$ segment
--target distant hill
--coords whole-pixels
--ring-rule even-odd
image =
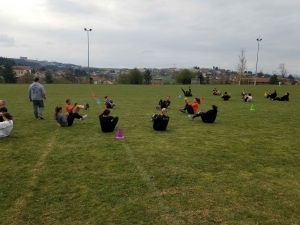
[[[295,77],[300,78],[300,75],[296,74],[292,74],[294,78]]]

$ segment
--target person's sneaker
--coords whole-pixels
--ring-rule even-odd
[[[85,109],[88,110],[90,106],[89,106],[88,102],[85,106]]]
[[[181,109],[178,109],[183,113],[185,113],[185,110]]]
[[[38,115],[38,118],[42,120],[44,119],[42,115]]]
[[[86,119],[87,115],[84,115],[84,117],[83,115],[81,119],[80,117],[80,121],[82,121]]]
[[[188,115],[189,119],[191,120],[195,119],[193,117],[193,115]]]

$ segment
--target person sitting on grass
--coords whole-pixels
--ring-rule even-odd
[[[222,97],[224,101],[228,101],[231,96],[230,93],[228,95],[227,92],[225,92],[224,95],[222,95],[221,99]]]
[[[9,136],[13,128],[13,122],[12,118],[13,119],[9,112],[3,112],[2,115],[3,120],[4,121],[0,122],[0,138],[3,138]]]
[[[107,109],[108,108],[113,108],[115,105],[113,101],[114,100],[112,100],[107,96],[103,97],[105,98],[105,102],[104,103]]]
[[[169,120],[169,116],[167,116],[167,109],[165,108],[162,109],[162,114],[154,114],[151,118],[152,123],[153,121],[153,129],[157,131],[165,131],[167,128]]]
[[[168,96],[167,95],[166,100],[163,100],[161,99],[156,107],[157,109],[168,108],[169,107],[171,103],[169,99],[170,99],[170,96]]]
[[[245,90],[243,89],[242,93],[241,94],[243,98],[246,94],[247,94]]]
[[[74,118],[79,119],[80,121],[84,120],[87,116],[88,115],[81,116],[79,113],[80,109],[83,109],[88,110],[89,108],[89,104],[83,105],[77,105],[77,103],[75,103],[73,107],[71,104],[71,99],[67,99],[66,101],[66,105],[65,107],[67,114],[67,116],[73,113],[74,114]]]
[[[5,106],[5,101],[4,100],[0,100],[0,122],[3,122],[4,120],[2,116],[3,113],[6,112],[7,112],[7,108]]]
[[[191,90],[191,86],[189,86],[189,90],[188,91],[184,91],[184,90],[182,87],[181,89],[183,92],[186,98],[187,97],[191,97],[192,95]]]
[[[220,91],[215,88],[213,90],[213,95],[221,95]]]
[[[55,112],[54,119],[63,127],[65,127],[72,126],[75,118],[75,114],[73,113],[71,113],[66,116],[63,115],[62,111],[62,107],[58,106],[55,108]]]
[[[102,132],[113,132],[115,127],[118,122],[118,118],[119,119],[116,115],[116,117],[110,116],[110,110],[106,109],[105,109],[102,114],[99,115],[100,127],[101,125]]]
[[[277,93],[275,89],[273,92],[274,93],[268,93],[266,97],[266,98],[275,99],[277,97]]]
[[[277,97],[273,99],[274,98],[270,98],[270,100],[285,101],[289,101],[289,94],[287,91],[284,96],[280,97]]]
[[[250,92],[247,96],[247,93],[242,99],[246,102],[251,102],[252,100],[252,95]]]
[[[218,110],[216,109],[219,108],[215,105],[212,105],[212,107],[209,111],[205,112],[201,112],[201,111],[199,112],[195,115],[194,116],[190,115],[189,116],[190,119],[193,119],[197,117],[201,116],[202,121],[205,123],[214,123],[215,119],[216,119]]]
[[[185,104],[186,104],[184,108],[183,108],[179,110],[183,113],[185,113],[187,109],[187,112],[190,114],[195,114],[197,112],[199,104],[200,104],[200,100],[199,98],[195,98],[193,101],[193,103],[190,103],[187,98],[183,99],[185,100]]]

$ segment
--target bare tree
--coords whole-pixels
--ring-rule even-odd
[[[243,48],[238,56],[239,60],[236,68],[239,75],[242,76],[247,69],[246,63],[247,63],[245,52],[247,51]]]
[[[279,72],[279,76],[280,74],[282,77],[283,78],[287,77],[288,73],[287,67],[286,67],[284,63],[281,63],[278,68]]]

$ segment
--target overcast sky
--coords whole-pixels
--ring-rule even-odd
[[[87,34],[83,28],[91,28],[90,39],[90,67],[141,68],[163,68],[174,67],[187,68],[195,66],[212,68],[214,66],[235,71],[238,60],[238,55],[242,48],[246,48],[247,70],[255,72],[258,42],[255,40],[261,35],[260,49],[258,63],[258,72],[271,73],[278,68],[279,63],[285,63],[290,74],[300,74],[300,0],[254,0],[250,1],[232,0],[186,0],[182,1],[166,0],[100,0],[0,0],[0,56],[15,58],[23,56],[33,59],[70,63],[87,66]]]

